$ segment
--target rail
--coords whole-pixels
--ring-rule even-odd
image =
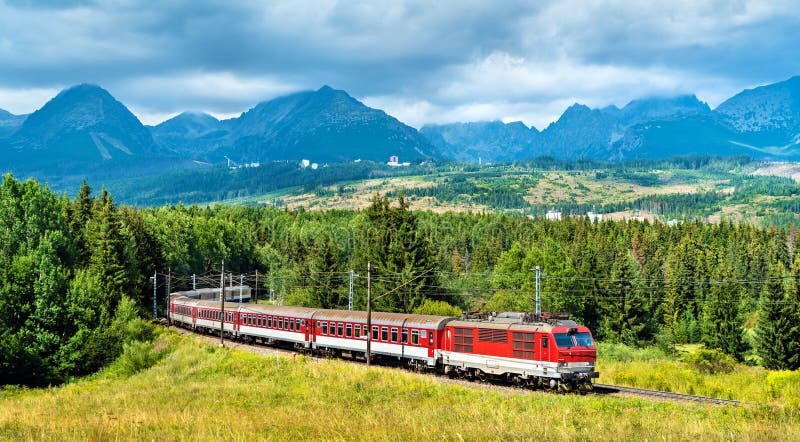
[[[702,396],[688,394],[645,389],[633,387],[594,383],[592,388],[596,393],[603,394],[603,392],[608,393],[626,393],[639,396],[660,398],[672,400],[703,403],[710,403],[718,405],[729,405],[738,406],[743,403],[737,400],[725,399]]]

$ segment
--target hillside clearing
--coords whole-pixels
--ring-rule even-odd
[[[771,407],[724,407],[593,396],[506,393],[440,383],[428,377],[379,367],[368,368],[336,360],[315,361],[307,358],[264,357],[240,350],[217,347],[171,333],[164,333],[157,346],[169,348],[167,356],[154,367],[129,377],[116,374],[113,366],[100,375],[58,388],[39,390],[10,390],[0,394],[0,439],[75,440],[142,439],[193,440],[285,440],[290,438],[337,440],[474,440],[497,439],[577,440],[697,440],[783,440],[800,438],[800,423],[796,410]]]

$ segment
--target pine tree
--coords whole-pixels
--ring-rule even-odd
[[[313,304],[310,306],[331,309],[342,307],[340,295],[337,290],[341,284],[342,279],[336,276],[338,258],[331,242],[330,238],[326,235],[322,235],[315,240],[311,249],[308,266],[309,271],[310,299]]]
[[[357,252],[364,269],[368,261],[372,264],[376,275],[383,275],[383,281],[374,284],[373,290],[379,296],[383,293],[393,292],[380,300],[377,305],[384,310],[409,312],[425,301],[426,287],[437,287],[435,274],[432,270],[434,266],[432,246],[428,239],[419,231],[417,216],[410,210],[402,191],[397,199],[397,207],[391,207],[388,198],[376,194],[371,205],[364,212],[361,227],[360,243]]]
[[[782,263],[778,263],[769,271],[770,276],[763,288],[760,302],[761,308],[757,326],[758,352],[762,359],[762,364],[766,367],[772,369],[792,369],[790,341],[787,337],[792,334],[792,329],[797,325],[793,323],[793,318],[786,316],[785,290],[782,278],[786,276],[785,268]]]
[[[703,309],[703,319],[702,323],[703,341],[707,347],[720,350],[736,358],[741,359],[743,348],[741,320],[739,316],[740,292],[739,286],[731,281],[734,275],[728,259],[717,259],[714,266],[713,281]]]
[[[789,368],[795,370],[800,368],[800,255],[794,261],[792,271],[790,277],[784,286],[785,290],[785,306],[783,310],[783,315],[791,325],[785,336],[789,356],[787,360]]]
[[[97,301],[104,313],[102,321],[110,321],[117,304],[123,295],[129,292],[131,285],[129,278],[127,257],[128,251],[116,208],[110,196],[104,188],[101,197],[97,202],[94,209],[93,217],[86,227],[87,235],[87,246],[90,253],[88,269],[102,282],[102,298]]]
[[[640,269],[634,256],[627,250],[620,250],[613,264],[610,281],[606,294],[601,303],[604,316],[603,321],[603,328],[607,337],[631,345],[635,345],[647,338],[645,332],[649,318],[647,313],[639,279]]]

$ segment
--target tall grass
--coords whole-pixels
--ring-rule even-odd
[[[651,401],[645,399],[551,394],[535,392],[502,392],[447,384],[429,376],[332,360],[318,361],[300,357],[294,360],[205,345],[193,339],[167,334],[160,336],[152,352],[161,348],[166,353],[156,364],[129,377],[111,369],[100,375],[59,388],[40,390],[14,390],[0,395],[0,439],[87,440],[289,440],[300,439],[333,440],[494,440],[498,439],[575,440],[725,440],[734,439],[773,440],[800,439],[800,417],[785,407],[724,407]],[[778,390],[793,379],[777,378],[773,383]]]
[[[736,364],[733,360],[716,352],[692,347],[678,356],[667,355],[655,347],[643,349],[630,348],[622,344],[599,344],[597,370],[602,374],[599,382],[730,399],[735,399],[754,403],[780,407],[796,414],[800,413],[800,372],[775,372],[758,367]]]

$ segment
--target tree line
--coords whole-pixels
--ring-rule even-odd
[[[142,331],[128,326],[132,318],[149,310],[153,300],[151,274],[169,268],[176,276],[217,272],[223,259],[227,270],[237,273],[260,272],[263,282],[286,304],[340,309],[347,307],[350,269],[358,273],[355,291],[363,295],[368,261],[371,265],[373,295],[391,292],[374,303],[377,310],[428,313],[453,310],[472,311],[533,310],[535,267],[541,267],[543,309],[568,312],[592,329],[598,339],[637,345],[659,345],[669,348],[682,343],[703,343],[742,360],[757,362],[771,368],[797,368],[800,339],[800,267],[795,226],[762,228],[743,224],[686,222],[672,227],[659,222],[592,222],[584,217],[567,217],[560,222],[509,214],[412,212],[402,192],[393,199],[376,194],[367,209],[319,212],[222,205],[207,207],[177,205],[139,209],[118,205],[106,190],[96,193],[85,183],[74,198],[57,195],[33,180],[21,182],[6,174],[0,190],[0,377],[7,383],[36,384],[54,383],[98,369],[118,355],[122,341]],[[355,297],[355,309],[365,308],[364,296]]]

